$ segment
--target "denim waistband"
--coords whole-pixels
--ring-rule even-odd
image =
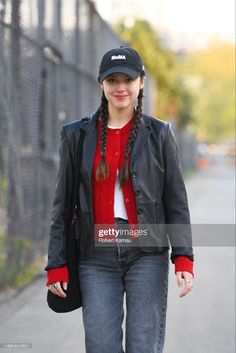
[[[121,224],[126,224],[129,222],[127,221],[129,220],[118,217],[116,217],[114,218],[116,223]]]

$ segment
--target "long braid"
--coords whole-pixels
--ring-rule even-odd
[[[140,89],[138,97],[138,103],[136,108],[134,112],[134,122],[129,135],[125,150],[125,157],[123,166],[120,168],[118,178],[121,187],[124,182],[128,180],[129,176],[128,158],[130,153],[138,131],[141,121],[142,113],[143,93],[143,89]],[[105,156],[106,152],[107,131],[108,113],[108,102],[105,96],[104,91],[101,100],[100,110],[101,124],[101,135],[100,144],[101,160],[98,165],[96,171],[96,180],[100,180],[108,175],[109,169]]]
[[[124,162],[122,167],[120,168],[118,177],[119,179],[120,187],[122,186],[123,182],[127,181],[129,177],[129,175],[128,158],[130,153],[136,137],[139,127],[141,123],[142,112],[143,96],[143,89],[140,89],[138,97],[138,102],[137,107],[134,114],[134,122],[129,135],[125,150],[125,157]]]
[[[108,175],[109,169],[105,156],[106,154],[106,150],[107,132],[108,112],[108,102],[105,96],[104,91],[101,98],[100,112],[101,122],[101,133],[100,144],[101,160],[98,165],[96,171],[96,179],[97,181],[103,179]]]

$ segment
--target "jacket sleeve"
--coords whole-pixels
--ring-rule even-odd
[[[166,136],[163,148],[163,155],[165,167],[164,196],[163,196],[166,219],[167,230],[172,250],[170,258],[173,264],[176,256],[185,256],[194,262],[194,258],[192,244],[192,235],[191,231],[190,218],[187,195],[182,173],[178,150],[173,132],[169,123],[168,122]]]
[[[50,236],[48,248],[48,262],[45,268],[45,272],[51,268],[58,268],[64,266],[66,263],[66,247],[65,230],[71,217],[72,200],[73,176],[73,168],[72,157],[70,152],[68,140],[66,134],[65,129],[66,128],[62,127],[61,134],[61,142],[59,152],[59,167],[55,189],[50,228]]]
[[[184,256],[178,256],[174,258],[175,270],[175,274],[180,271],[181,272],[186,271],[192,274],[194,279],[194,272],[193,267],[194,261],[190,260],[188,257]]]
[[[50,284],[57,282],[69,282],[69,275],[67,266],[65,264],[65,266],[58,268],[54,268],[48,269],[47,274],[47,279],[46,286],[48,286]]]

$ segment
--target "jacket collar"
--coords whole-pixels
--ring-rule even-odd
[[[96,127],[97,129],[97,125],[99,117],[99,109],[96,109],[98,110],[91,114],[89,118],[85,120],[81,126],[82,129],[86,131],[86,133],[91,133]],[[146,128],[147,127],[151,124],[149,117],[145,114],[144,113],[141,120],[141,124],[140,128],[142,126]]]
[[[91,178],[92,172],[92,166],[95,153],[97,137],[97,126],[99,115],[99,109],[90,116],[90,117],[82,122],[81,127],[85,132],[84,147],[84,151],[86,167],[89,179]],[[145,114],[143,114],[138,132],[131,151],[131,161],[130,172],[133,173],[133,164],[135,160],[140,153],[146,142],[148,138],[151,133],[151,129],[149,129],[151,122],[150,118]]]

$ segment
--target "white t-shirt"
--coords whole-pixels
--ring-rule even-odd
[[[118,168],[117,170],[117,174],[115,186],[114,195],[114,217],[118,217],[129,220],[128,219],[128,218],[124,202],[124,198],[122,188],[121,189],[119,184],[118,177]],[[123,128],[121,127],[115,127],[107,125],[110,128],[116,129],[119,128]]]

